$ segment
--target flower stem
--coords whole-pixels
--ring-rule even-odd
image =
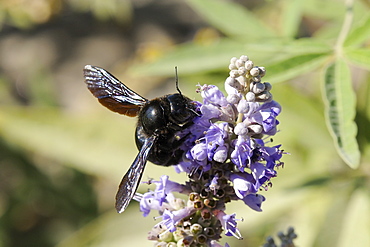
[[[345,0],[346,11],[344,21],[335,46],[335,51],[337,56],[342,56],[343,52],[343,45],[348,34],[350,30],[353,20],[353,10],[354,0]]]

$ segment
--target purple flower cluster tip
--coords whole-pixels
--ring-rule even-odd
[[[152,209],[159,212],[161,220],[151,231],[148,238],[157,241],[155,246],[161,246],[170,242],[179,243],[183,246],[221,246],[218,242],[223,231],[226,236],[233,236],[242,240],[241,234],[237,227],[236,214],[226,214],[226,204],[234,200],[241,200],[254,211],[262,211],[261,207],[266,198],[258,192],[268,189],[271,185],[271,179],[277,176],[277,167],[282,165],[281,159],[283,154],[280,145],[270,146],[270,141],[266,141],[276,134],[279,122],[276,118],[281,113],[281,107],[272,97],[271,91],[272,87],[270,83],[260,81],[266,72],[264,67],[254,66],[253,62],[246,55],[239,58],[232,58],[229,65],[230,73],[225,82],[226,96],[216,85],[198,85],[198,91],[203,99],[203,103],[196,102],[199,115],[187,131],[188,139],[181,145],[184,152],[182,159],[175,167],[176,172],[186,172],[189,178],[183,185],[169,180],[169,176],[162,176],[160,181],[154,181],[156,189],[143,195],[137,194],[134,198],[140,202],[140,209],[146,217]],[[175,198],[174,193],[179,193],[187,195],[187,200]]]

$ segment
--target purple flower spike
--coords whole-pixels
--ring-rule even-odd
[[[162,218],[161,222],[157,224],[149,235],[149,239],[156,241],[155,246],[201,246],[224,247],[218,242],[223,233],[227,236],[233,236],[238,239],[243,239],[237,227],[237,220],[234,214],[225,214],[227,203],[238,199],[253,210],[260,212],[262,204],[265,200],[264,195],[256,194],[270,186],[272,178],[277,177],[277,168],[283,164],[280,160],[284,154],[279,145],[272,146],[264,140],[276,134],[279,122],[277,118],[281,111],[281,106],[273,99],[271,91],[272,87],[270,83],[261,81],[266,72],[266,68],[256,66],[246,55],[239,58],[232,58],[229,67],[230,71],[229,76],[225,81],[226,96],[220,91],[218,87],[213,85],[199,85],[197,91],[201,93],[203,103],[195,102],[197,116],[189,126],[180,132],[174,134],[174,138],[185,141],[178,144],[179,153],[173,155],[179,155],[180,161],[175,167],[176,172],[185,172],[188,178],[187,182],[180,184],[169,180],[169,176],[162,176],[160,181],[153,181],[157,188],[152,192],[148,192],[143,195],[136,194],[135,199],[140,201],[140,209],[146,217],[153,210],[157,210]],[[176,198],[176,193],[184,194],[188,199]]]

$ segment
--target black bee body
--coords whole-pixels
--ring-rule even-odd
[[[135,138],[137,147],[140,150],[148,137],[153,135],[158,136],[156,142],[148,156],[147,160],[148,160],[155,164],[165,166],[169,166],[177,164],[182,155],[183,151],[179,147],[183,142],[187,135],[181,137],[176,134],[180,131],[186,130],[193,122],[195,108],[190,99],[180,94],[171,94],[150,101],[143,107],[139,113],[138,122]]]
[[[119,213],[123,212],[135,194],[147,161],[148,160],[157,165],[168,166],[177,164],[182,156],[183,152],[180,147],[188,135],[187,130],[193,123],[193,121],[198,114],[195,110],[196,106],[190,99],[180,93],[167,95],[151,100],[147,100],[130,89],[108,72],[101,68],[89,65],[85,65],[84,71],[85,81],[89,89],[102,105],[115,112],[129,116],[138,116],[138,123],[136,129],[135,139],[139,152],[130,168],[122,179],[116,197],[116,208]]]

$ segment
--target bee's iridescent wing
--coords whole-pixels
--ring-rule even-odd
[[[142,176],[147,160],[147,158],[151,150],[157,139],[157,135],[153,135],[145,140],[144,144],[141,149],[130,168],[129,169],[122,179],[116,196],[116,202],[115,206],[118,213],[122,213],[124,211],[135,194]]]
[[[84,66],[84,73],[85,81],[90,91],[99,101],[102,105],[106,107],[112,111],[132,117],[137,116],[141,108],[148,100],[139,95],[130,89],[108,72],[101,68],[95,66],[89,65]]]

